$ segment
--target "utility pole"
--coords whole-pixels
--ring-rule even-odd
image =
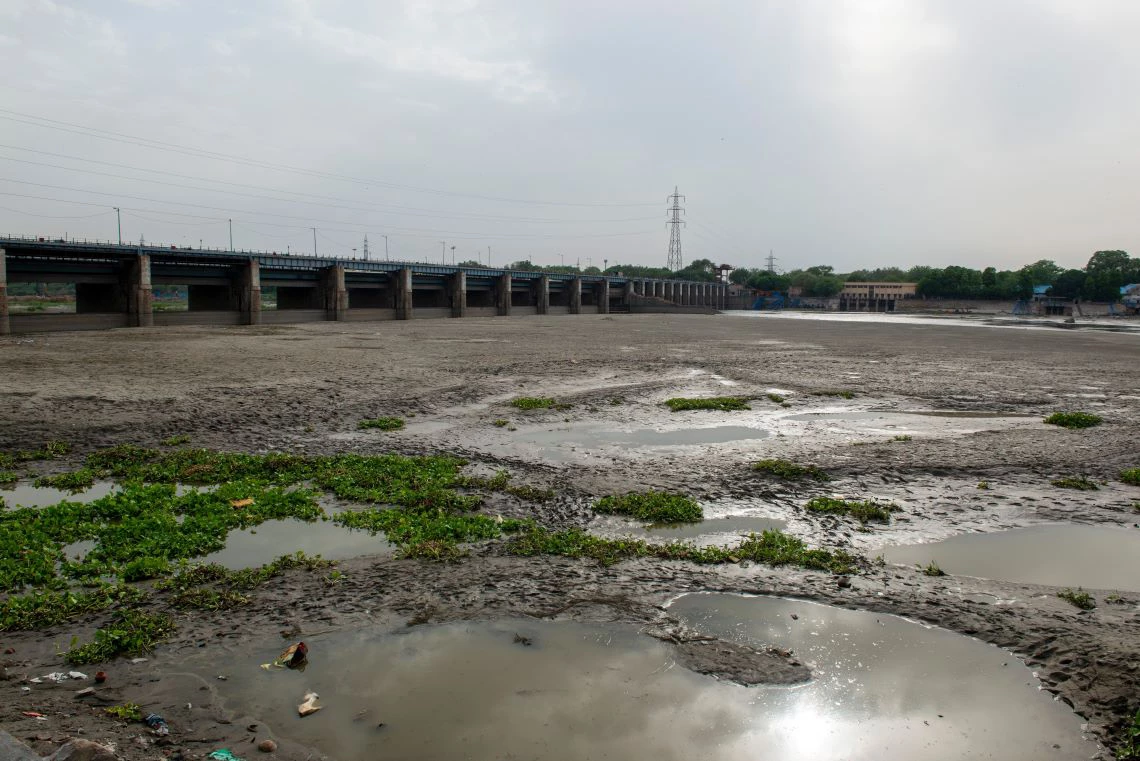
[[[770,252],[766,260],[766,268],[767,272],[774,274],[776,270],[775,267],[775,263],[777,259],[773,254],[770,248]]]
[[[683,262],[680,230],[685,223],[680,216],[685,213],[685,209],[680,206],[680,200],[687,200],[684,196],[679,194],[675,185],[675,192],[666,199],[671,204],[668,210],[669,216],[668,225],[670,229],[670,236],[667,263],[667,268],[671,271],[675,272],[684,268]]]
[[[316,228],[314,227],[310,229],[312,229],[313,233],[314,256],[318,256],[317,237]]]
[[[488,265],[486,266],[490,267],[491,265],[491,248],[492,247],[488,246]]]
[[[385,243],[385,260],[387,261],[389,260],[388,245],[388,235],[381,235],[384,239]]]
[[[369,260],[369,256],[368,239],[366,234],[363,240],[362,250],[362,254],[365,261]]]
[[[118,241],[119,245],[122,245],[121,222],[121,215],[119,207],[114,207],[117,216],[118,236]]]
[[[441,245],[441,264],[446,264],[446,241],[440,241]]]
[[[452,265],[454,266],[456,263],[455,251],[456,247],[455,245],[451,245],[450,249],[452,253]]]
[[[228,220],[229,226],[229,249],[231,252],[234,250],[233,243],[232,222],[232,218]]]

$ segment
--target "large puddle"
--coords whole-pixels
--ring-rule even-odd
[[[575,450],[657,449],[685,446],[719,444],[768,438],[772,433],[767,429],[738,425],[713,426],[700,428],[609,430],[593,425],[569,425],[550,430],[536,430],[520,432],[512,440],[544,458],[558,460],[572,457]]]
[[[1140,591],[1140,530],[1135,529],[1067,524],[1052,524],[988,533],[968,534],[933,543],[882,548],[884,559],[892,563],[925,565],[932,561],[947,573],[973,576],[1015,582],[1059,586]]]
[[[228,535],[225,548],[201,559],[202,563],[217,563],[231,569],[239,569],[264,565],[283,555],[301,551],[308,555],[321,555],[324,559],[337,560],[372,554],[391,554],[395,547],[386,541],[383,534],[371,535],[367,532],[349,530],[330,521],[318,521],[311,523],[293,519],[267,521],[250,529],[233,531]]]
[[[309,666],[304,672],[260,669],[284,646],[281,640],[267,640],[256,650],[228,656],[213,655],[190,665],[216,686],[228,708],[261,719],[276,732],[343,761],[383,759],[645,759],[655,761],[700,759],[798,761],[833,759],[1073,759],[1089,757],[1096,749],[1081,738],[1079,718],[1033,686],[1033,677],[1014,657],[971,639],[897,619],[797,602],[692,594],[674,602],[671,610],[702,629],[760,646],[795,647],[799,659],[812,662],[817,679],[800,687],[743,687],[693,673],[677,663],[671,646],[640,634],[634,626],[512,620],[405,628],[393,633],[363,630],[310,637]],[[308,691],[318,692],[323,710],[301,719],[296,709]]]
[[[753,721],[748,733],[756,749],[755,758],[788,759],[1003,759],[1012,760],[1089,758],[1096,746],[1081,738],[1081,719],[1038,687],[1029,669],[1007,652],[964,636],[890,616],[799,601],[718,594],[693,594],[679,597],[669,611],[703,633],[759,647],[774,646],[790,650],[813,671],[813,681],[799,688],[755,690],[752,703]]]
[[[107,495],[116,488],[113,482],[97,482],[89,489],[76,493],[51,488],[34,486],[31,482],[22,481],[7,487],[0,488],[0,494],[7,508],[24,507],[43,507],[57,504],[62,501],[84,503],[91,502]]]

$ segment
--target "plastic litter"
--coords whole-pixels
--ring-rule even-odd
[[[165,720],[160,715],[153,713],[149,713],[143,720],[146,725],[157,735],[164,736],[169,734],[169,728]]]
[[[245,498],[243,499],[239,499],[231,500],[230,504],[234,508],[243,508],[254,504],[254,498]]]
[[[24,711],[20,713],[26,717],[40,719],[45,719],[46,717],[42,713],[30,711]]]
[[[298,706],[298,712],[301,717],[310,715],[322,709],[322,706],[318,705],[317,701],[319,697],[317,693],[309,691],[305,694],[303,703]]]
[[[288,668],[293,670],[304,671],[308,664],[307,658],[308,648],[304,642],[299,642],[292,645],[282,652],[274,661],[265,664],[261,664],[261,668],[268,670],[275,668]]]
[[[224,748],[213,751],[206,757],[215,761],[244,761],[239,757],[232,753],[234,752]]]

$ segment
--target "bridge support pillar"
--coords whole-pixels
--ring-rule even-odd
[[[582,280],[578,277],[570,279],[569,299],[568,308],[570,314],[580,314],[582,303]]]
[[[0,247],[0,335],[10,335],[10,327],[9,310],[7,294],[6,263],[6,253],[4,249]]]
[[[626,284],[623,290],[623,294],[622,301],[623,305],[628,306],[632,304],[634,295],[645,295],[645,283],[643,282],[641,286],[640,293],[638,293],[638,289],[635,285],[634,281],[630,280]]]
[[[542,315],[548,314],[550,299],[549,278],[547,275],[543,275],[533,282],[535,291],[535,298],[537,314]]]
[[[403,320],[413,319],[413,289],[412,270],[405,267],[393,274],[395,298],[396,319]]]
[[[153,299],[151,273],[151,260],[149,255],[140,254],[130,263],[126,276],[127,311],[129,316],[128,325],[135,327],[153,327]]]
[[[326,268],[322,274],[322,286],[324,307],[326,311],[326,320],[344,321],[348,305],[348,295],[345,283],[345,271],[342,265],[334,265]]]
[[[252,259],[241,268],[238,290],[238,301],[240,310],[243,315],[243,322],[248,325],[261,325],[261,295],[259,265],[258,261]]]
[[[512,304],[512,277],[509,271],[503,274],[499,279],[496,287],[496,291],[498,312],[499,316],[510,316]]]
[[[448,287],[451,312],[451,316],[455,318],[461,318],[466,316],[467,306],[466,275],[465,271],[460,270],[451,275],[448,280]]]
[[[609,282],[608,278],[603,277],[597,288],[598,300],[598,305],[597,309],[599,314],[609,314],[610,310],[609,306],[610,293]]]

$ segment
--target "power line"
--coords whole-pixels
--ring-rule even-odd
[[[428,188],[338,174],[280,164],[228,154],[183,146],[128,134],[110,131],[0,108],[0,118],[37,127],[57,130],[99,139],[135,145],[140,147],[256,167],[371,186],[379,186],[411,192],[510,203],[545,206],[561,206],[591,208],[646,207],[656,205],[651,203],[584,203],[557,201],[543,201],[484,195]]]
[[[239,210],[242,214],[273,217],[305,222],[310,224],[294,225],[245,220],[236,220],[248,224],[256,224],[285,229],[310,229],[313,222],[321,223],[322,229],[357,234],[378,229],[403,231],[389,235],[404,237],[434,237],[440,234],[446,234],[459,239],[471,240],[516,239],[544,239],[567,240],[651,235],[651,231],[565,235],[516,233],[496,233],[440,230],[369,225],[361,223],[303,217],[245,210]],[[136,196],[66,187],[0,177],[0,180],[39,187],[167,204],[171,205],[225,212],[231,212],[228,208],[144,198]],[[160,209],[120,206],[125,211],[131,211],[196,218],[208,221],[226,221],[228,217],[214,217],[183,213]],[[106,204],[0,191],[0,196],[18,197],[60,203],[100,207]],[[352,225],[352,229],[335,225]]]
[[[211,187],[205,188],[102,172],[94,170],[15,158],[1,155],[0,160],[142,182],[146,182],[206,192],[224,192],[256,198],[293,203],[307,203],[351,210],[376,211],[383,213],[399,213],[408,216],[423,216],[437,218],[467,218],[484,220],[566,224],[587,223],[591,224],[651,221],[656,217],[647,217],[612,219],[588,219],[572,220],[549,218],[521,217],[472,213],[449,213],[418,207],[388,204],[378,204],[333,196],[328,196],[227,181],[92,159],[17,146],[0,144],[0,148],[22,151],[106,166],[236,187],[338,202],[337,205],[243,193]],[[370,208],[342,207],[340,203],[361,204]],[[418,214],[410,212],[430,212],[427,214]]]
[[[667,198],[672,204],[668,210],[670,218],[667,224],[670,228],[670,236],[667,263],[667,268],[674,272],[683,269],[683,262],[680,232],[681,227],[685,224],[681,217],[685,210],[680,205],[680,200],[686,198],[677,192],[677,188],[675,185],[675,192]]]

